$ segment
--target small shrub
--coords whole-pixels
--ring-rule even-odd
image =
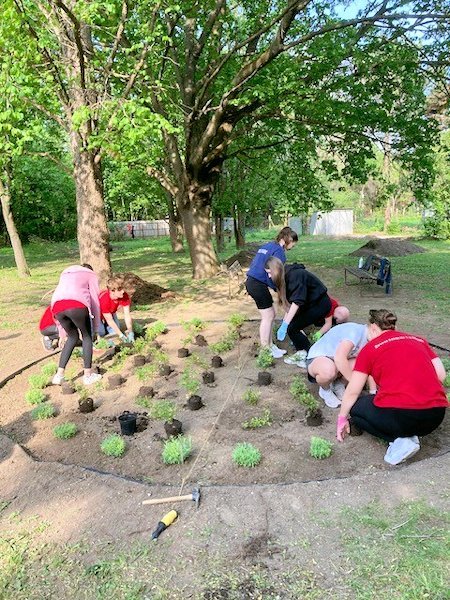
[[[228,320],[229,324],[235,328],[241,328],[245,321],[245,316],[241,314],[237,313],[233,313],[229,318]]]
[[[192,441],[190,437],[187,437],[180,435],[164,442],[164,445],[162,453],[162,459],[165,464],[181,464],[192,454]]]
[[[105,350],[111,347],[111,345],[110,341],[104,338],[100,338],[95,342],[94,347],[97,349],[103,349]]]
[[[51,418],[55,415],[56,411],[54,406],[52,404],[42,403],[32,410],[31,414],[32,420],[43,420]]]
[[[159,349],[154,347],[150,347],[149,349],[149,353],[152,357],[153,362],[158,366],[169,363],[169,358],[167,354],[166,353]]]
[[[154,363],[150,365],[145,365],[141,367],[136,368],[135,372],[137,377],[139,381],[147,381],[155,376],[157,371],[157,367]]]
[[[266,426],[271,425],[271,414],[269,409],[265,409],[260,417],[253,417],[245,422],[241,424],[244,429],[253,429],[260,428]]]
[[[197,353],[193,352],[190,356],[186,358],[186,363],[189,365],[195,366],[199,366],[203,369],[208,369],[209,365],[209,363],[201,356]]]
[[[183,344],[187,344],[192,342],[193,338],[201,332],[205,328],[205,324],[200,318],[194,318],[189,321],[182,321],[181,324],[187,333],[187,337],[183,339]]]
[[[233,461],[239,466],[250,468],[257,466],[261,460],[261,453],[256,447],[249,443],[244,442],[236,445],[233,451],[232,456]]]
[[[53,361],[48,363],[47,363],[41,367],[41,374],[46,377],[47,380],[51,377],[56,374],[58,367],[57,363]]]
[[[47,397],[41,389],[31,389],[27,391],[25,395],[25,399],[29,404],[34,405],[41,404],[46,401]]]
[[[215,343],[210,345],[211,351],[215,354],[220,354],[231,350],[235,347],[236,342],[239,338],[239,332],[235,329],[230,329],[219,341]]]
[[[133,353],[138,354],[140,354],[145,351],[148,343],[144,337],[138,337],[133,343]]]
[[[66,422],[61,424],[54,427],[53,432],[54,436],[59,439],[68,439],[74,437],[77,432],[77,427],[74,423]]]
[[[137,405],[142,407],[148,409],[151,407],[152,403],[151,399],[149,397],[145,396],[138,396],[135,401]]]
[[[200,388],[200,381],[198,378],[198,372],[192,370],[192,367],[186,367],[183,371],[180,378],[180,386],[184,388],[186,392],[187,397],[196,394]]]
[[[310,453],[311,457],[318,459],[322,459],[327,458],[332,454],[333,450],[333,446],[331,442],[322,438],[312,436],[310,444]]]
[[[72,353],[72,357],[75,358],[81,358],[83,354],[82,351],[82,349],[78,347],[75,347]]]
[[[273,366],[274,362],[274,359],[272,355],[270,347],[262,347],[260,350],[256,359],[256,363],[259,368],[265,368]]]
[[[126,446],[125,442],[121,436],[116,434],[111,434],[104,439],[101,443],[101,450],[105,455],[115,457],[117,458],[122,456],[124,454]]]
[[[28,379],[28,382],[31,388],[36,390],[45,388],[48,384],[49,376],[42,373],[37,373],[39,374],[35,374],[31,375]]]
[[[161,420],[169,422],[173,421],[177,411],[177,407],[175,403],[171,401],[167,400],[158,400],[151,404],[149,412],[151,417],[157,420]]]
[[[123,367],[126,360],[128,356],[129,356],[133,353],[133,349],[125,346],[116,354],[109,370],[113,372],[120,371]]]
[[[157,321],[146,327],[145,339],[150,342],[154,341],[160,334],[167,332],[167,326],[161,321]]]
[[[291,394],[297,402],[306,408],[308,412],[313,412],[319,409],[319,402],[309,391],[304,380],[300,376],[296,376],[293,380],[290,387],[290,392]]]
[[[258,391],[249,388],[244,392],[243,399],[247,404],[252,405],[256,405],[260,399],[262,394]]]

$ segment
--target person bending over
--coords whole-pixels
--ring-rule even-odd
[[[383,460],[392,465],[396,465],[413,456],[420,448],[419,436],[425,436],[433,431],[442,423],[448,403],[442,383],[446,374],[442,362],[424,338],[396,330],[397,316],[388,309],[370,310],[368,330],[369,342],[361,350],[356,360],[353,372],[343,398],[337,422],[337,439],[342,442],[349,431],[349,418],[357,427],[389,442],[389,446]],[[369,375],[372,375],[378,387],[376,395],[360,395]]]
[[[40,320],[39,325],[39,329],[42,336],[42,344],[45,350],[52,351],[58,348],[59,338],[59,331],[55,320],[52,313],[51,306],[48,306],[44,312]]]
[[[269,273],[265,267],[267,259],[272,256],[277,258],[283,265],[286,261],[286,256],[285,251],[293,248],[298,239],[297,233],[289,227],[284,227],[278,234],[275,241],[265,244],[259,248],[253,260],[247,273],[246,288],[248,293],[255,302],[261,316],[260,331],[260,343],[262,347],[270,347],[273,358],[280,358],[287,352],[279,348],[272,342],[272,329],[276,314],[273,305],[273,300],[269,288],[279,292],[274,279],[270,277]],[[280,284],[284,285],[284,281],[278,280]]]
[[[332,306],[329,312],[322,321],[317,321],[314,325],[321,328],[313,334],[312,339],[313,343],[316,342],[335,325],[342,324],[348,322],[350,317],[350,312],[347,307],[339,305],[338,301],[330,296]]]
[[[110,333],[115,333],[121,340],[130,342],[134,341],[134,337],[132,319],[130,311],[131,299],[124,289],[124,277],[118,274],[111,277],[107,283],[107,289],[101,292],[99,298],[101,315],[99,332],[100,336],[104,336]],[[119,306],[123,308],[124,318],[126,326],[126,332],[122,333],[117,315],[117,311]]]

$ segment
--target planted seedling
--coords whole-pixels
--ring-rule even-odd
[[[47,397],[42,390],[43,389],[31,389],[26,392],[25,397],[26,402],[32,405],[42,404],[46,401]]]
[[[262,394],[258,391],[249,388],[244,392],[243,397],[243,399],[247,404],[252,405],[256,405],[260,399]]]
[[[197,393],[200,388],[200,381],[198,377],[199,375],[197,371],[193,371],[191,367],[186,367],[183,371],[180,378],[180,385],[186,392],[186,398]]]
[[[312,436],[310,444],[310,453],[311,457],[318,459],[323,459],[328,458],[332,454],[333,450],[333,446],[331,442],[322,438]]]
[[[210,347],[211,351],[218,354],[229,351],[233,349],[236,343],[239,338],[239,333],[237,329],[233,328],[227,331],[218,342],[211,344]]]
[[[143,408],[149,409],[152,405],[152,402],[150,397],[146,396],[138,396],[135,401],[135,403]]]
[[[148,341],[143,337],[138,337],[133,343],[133,348],[132,346],[133,353],[138,354],[142,353],[146,350],[148,345]]]
[[[193,367],[196,366],[202,367],[200,368],[206,369],[209,367],[208,363],[203,357],[198,354],[193,352],[187,359],[185,362]]]
[[[245,320],[245,316],[241,314],[237,313],[233,313],[229,318],[228,321],[230,325],[236,329],[239,329],[244,324]]]
[[[260,349],[258,355],[256,359],[256,363],[258,367],[264,369],[270,367],[274,365],[274,359],[272,355],[270,347],[265,346]]]
[[[261,460],[261,453],[256,447],[249,443],[244,442],[236,445],[233,451],[232,456],[233,461],[239,466],[250,468],[257,466]]]
[[[104,439],[101,443],[101,450],[105,455],[117,458],[123,456],[126,448],[126,444],[122,437],[116,434],[111,434]]]
[[[31,388],[37,390],[45,388],[48,384],[49,376],[42,373],[37,373],[39,374],[34,374],[29,377],[28,382]]]
[[[77,426],[73,423],[68,422],[60,424],[54,427],[53,432],[54,436],[59,439],[68,439],[74,437],[77,432]]]
[[[124,347],[119,350],[115,356],[112,364],[109,370],[114,372],[121,371],[127,358],[129,356],[132,354],[132,348]]]
[[[51,377],[56,374],[58,366],[56,362],[52,361],[48,363],[47,363],[41,367],[41,374],[47,378],[47,379]]]
[[[43,420],[51,418],[55,416],[56,412],[55,408],[52,404],[42,403],[34,408],[31,413],[32,420]]]
[[[94,348],[101,350],[105,350],[109,348],[114,344],[110,341],[104,338],[98,338],[94,345]]]
[[[157,420],[161,420],[169,423],[173,421],[175,416],[177,412],[177,407],[175,403],[169,400],[159,400],[152,402],[150,408],[149,413],[152,418]]]
[[[162,459],[165,464],[181,464],[192,454],[192,441],[190,437],[186,437],[182,435],[179,435],[164,442],[164,445],[162,453]]]
[[[142,366],[137,368],[135,372],[137,377],[139,381],[147,381],[151,379],[156,375],[157,371],[157,365],[153,364],[152,365],[148,365]]]
[[[159,335],[167,333],[168,330],[166,325],[161,321],[157,321],[146,327],[145,338],[148,342],[154,341]]]
[[[184,344],[188,344],[192,342],[195,336],[199,334],[205,327],[204,322],[198,318],[194,318],[188,321],[182,321],[181,324],[183,328],[187,333],[187,336],[182,340]]]
[[[304,380],[299,376],[295,376],[290,387],[290,392],[294,399],[306,409],[306,421],[309,426],[317,426],[322,424],[323,420],[322,413],[319,407],[320,406],[318,400],[310,393]]]
[[[242,427],[245,429],[254,429],[264,427],[272,424],[271,418],[271,414],[269,409],[265,409],[262,415],[258,417],[253,417],[247,421],[242,423]]]

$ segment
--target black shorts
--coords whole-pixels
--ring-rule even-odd
[[[258,309],[262,310],[273,307],[273,300],[267,285],[257,280],[252,277],[248,277],[246,281],[246,287],[248,294],[252,297],[256,304]]]

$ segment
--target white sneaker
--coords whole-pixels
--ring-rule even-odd
[[[283,349],[281,349],[274,344],[272,344],[270,348],[272,355],[273,358],[281,358],[285,353],[286,355],[287,351]]]
[[[342,380],[339,379],[335,380],[331,383],[330,388],[337,398],[338,398],[341,402],[344,395],[346,387]]]
[[[285,358],[284,361],[286,364],[295,365],[301,368],[306,368],[306,363],[305,358],[306,360],[307,352],[304,350],[299,350],[292,355]]]
[[[83,378],[83,384],[86,385],[91,385],[101,380],[102,376],[101,374],[97,373],[92,373],[89,375],[84,375]]]
[[[57,373],[53,376],[52,380],[52,384],[55,385],[61,385],[64,380],[64,375],[61,375]]]
[[[411,436],[413,437],[397,438],[392,442],[391,442],[384,457],[384,461],[391,465],[397,465],[415,455],[420,450],[420,443],[417,436]]]
[[[331,408],[336,408],[340,406],[341,405],[341,401],[339,399],[331,389],[325,389],[321,387],[319,387],[319,395],[324,401],[327,406]]]
[[[53,344],[51,339],[47,336],[43,336],[41,341],[44,349],[47,351],[52,351],[53,349]]]

